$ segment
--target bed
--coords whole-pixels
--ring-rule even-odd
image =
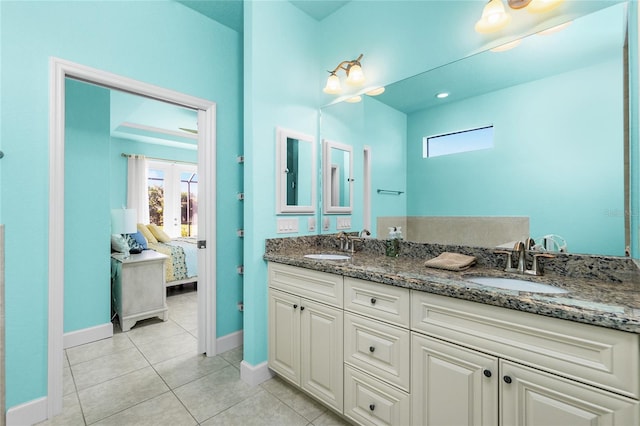
[[[165,262],[165,275],[166,287],[197,282],[198,277],[197,266],[197,257],[196,238],[190,237],[179,237],[167,242],[148,242],[148,248],[166,255],[171,259]]]

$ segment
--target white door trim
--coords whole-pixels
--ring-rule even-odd
[[[48,253],[49,268],[48,369],[48,382],[47,411],[48,419],[62,412],[63,390],[63,319],[64,297],[64,185],[65,113],[65,78],[70,78],[155,99],[198,110],[198,130],[199,196],[200,213],[199,239],[207,241],[207,247],[198,251],[198,270],[200,279],[198,285],[198,351],[212,357],[216,352],[216,318],[215,314],[216,298],[215,264],[216,182],[216,147],[215,130],[216,104],[213,102],[57,58],[50,58],[49,172],[49,230]]]

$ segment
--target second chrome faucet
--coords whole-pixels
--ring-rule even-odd
[[[506,266],[504,270],[507,272],[516,272],[521,274],[536,275],[542,275],[542,272],[538,264],[538,260],[540,257],[549,258],[553,258],[553,255],[546,253],[534,253],[532,263],[531,269],[527,269],[527,254],[534,245],[534,241],[530,238],[528,238],[524,241],[517,241],[514,245],[513,251],[496,251],[496,253],[505,254],[507,255]],[[512,262],[512,255],[517,254],[517,267],[514,269]]]

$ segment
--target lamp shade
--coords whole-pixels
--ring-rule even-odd
[[[126,209],[123,208],[119,209],[111,209],[111,230],[112,234],[129,234],[137,232],[137,213],[135,209]]]
[[[338,94],[341,92],[341,88],[340,81],[338,77],[335,73],[331,73],[327,80],[326,86],[323,90],[325,93],[330,94]]]
[[[505,27],[510,22],[511,17],[505,10],[502,0],[491,0],[483,9],[482,17],[477,22],[475,25],[475,31],[479,33],[489,33],[498,31]]]
[[[347,83],[351,85],[359,85],[363,84],[364,80],[364,74],[360,65],[356,63],[348,68],[347,75]]]

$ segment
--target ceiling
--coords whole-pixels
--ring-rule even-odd
[[[189,8],[238,32],[243,32],[243,0],[175,0]],[[289,2],[311,17],[319,21],[325,18],[346,4],[349,1],[327,0],[323,1],[319,0],[292,0]]]

